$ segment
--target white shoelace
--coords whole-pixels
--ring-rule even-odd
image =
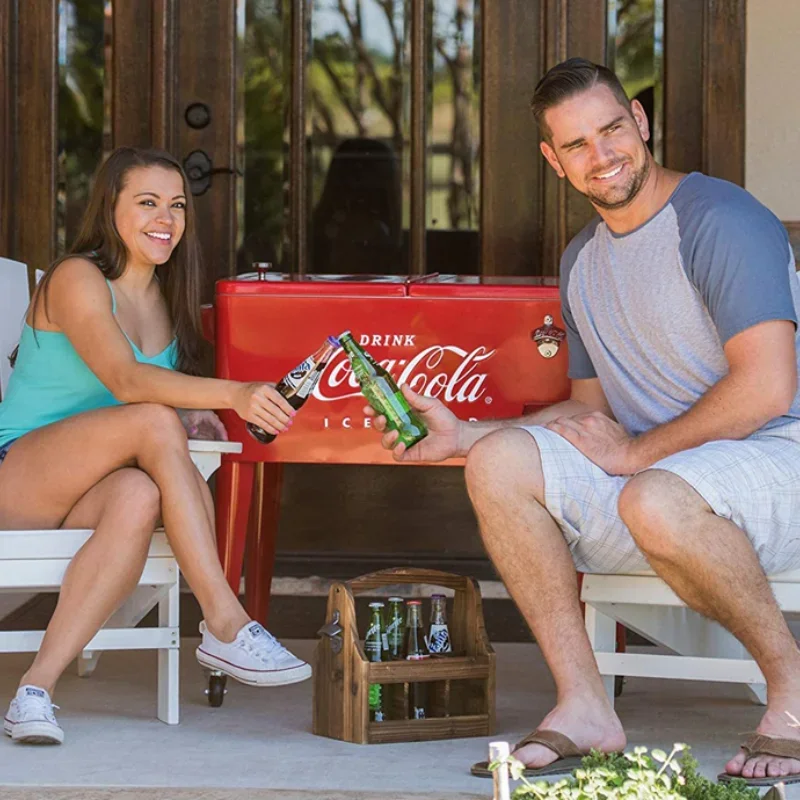
[[[265,630],[257,638],[244,637],[239,640],[237,645],[253,656],[264,662],[268,662],[274,655],[278,654],[285,649],[272,634]]]
[[[58,705],[49,702],[44,698],[31,695],[26,695],[21,698],[17,698],[17,702],[21,718],[29,719],[43,716],[48,721],[57,724],[53,709],[61,709]]]

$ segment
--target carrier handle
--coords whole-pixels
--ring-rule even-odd
[[[363,593],[379,587],[397,584],[425,584],[466,591],[470,585],[475,585],[473,579],[438,570],[400,567],[378,571],[357,578],[347,583],[353,594]]]

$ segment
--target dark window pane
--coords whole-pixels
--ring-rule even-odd
[[[253,262],[272,262],[277,268],[282,262],[287,232],[288,196],[285,150],[288,146],[288,107],[290,72],[286,49],[289,6],[280,0],[246,0],[243,39],[244,103],[243,162],[245,166],[243,205],[240,216],[240,239],[237,256],[237,272],[251,271]]]
[[[308,90],[307,134],[309,139],[310,179],[309,272],[332,274],[347,273],[406,273],[408,269],[403,253],[404,229],[408,229],[407,137],[409,108],[404,95],[408,87],[408,0],[316,0],[313,4]]]
[[[59,68],[57,228],[58,234],[57,252],[62,254],[74,239],[88,198],[91,178],[110,145],[110,106],[106,86],[107,66],[110,62],[112,3],[108,0],[59,0],[58,64]]]
[[[608,0],[609,18],[608,64],[619,76],[629,97],[641,101],[651,125],[651,138],[648,145],[658,161],[661,162],[663,119],[663,12],[664,0]]]
[[[479,239],[479,159],[480,100],[479,83],[480,67],[476,32],[480,0],[435,0],[432,29],[433,47],[432,96],[430,105],[427,169],[427,272],[473,273],[478,271]]]

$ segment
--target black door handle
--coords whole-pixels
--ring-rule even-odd
[[[235,168],[225,167],[213,167],[213,162],[206,152],[201,150],[194,150],[184,160],[183,165],[192,195],[196,196],[204,194],[211,186],[212,175],[222,173],[227,174],[242,175],[241,171]]]

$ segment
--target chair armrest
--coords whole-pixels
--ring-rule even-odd
[[[189,439],[188,446],[191,458],[206,481],[218,469],[221,463],[221,457],[223,453],[242,453],[242,444],[238,442]]]
[[[242,452],[242,444],[238,442],[210,440],[192,439],[188,439],[189,452],[196,453],[233,453],[237,454]]]

